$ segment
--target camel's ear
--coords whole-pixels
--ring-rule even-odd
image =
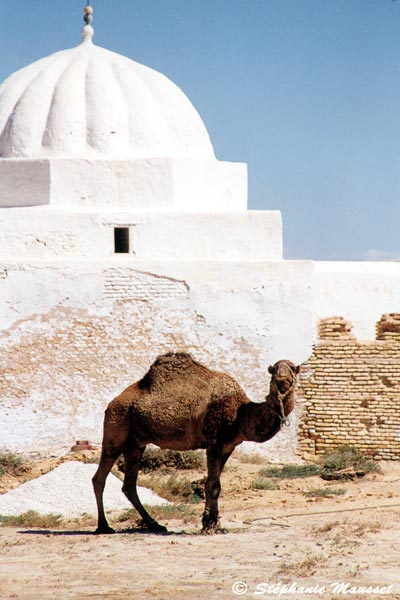
[[[298,374],[301,372],[301,365],[299,365],[295,367],[295,373]]]
[[[274,374],[274,368],[271,364],[268,368],[268,372],[272,375]]]

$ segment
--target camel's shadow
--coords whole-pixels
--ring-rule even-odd
[[[138,527],[139,528],[132,528],[119,530],[112,534],[98,534],[91,530],[61,530],[39,529],[20,530],[16,533],[23,535],[32,535],[55,536],[83,536],[81,535],[103,538],[105,535],[113,537],[121,535],[132,535],[136,534],[141,535],[145,535],[161,537],[178,536],[185,535],[187,536],[200,535],[200,532],[178,531],[154,532],[147,529]]]

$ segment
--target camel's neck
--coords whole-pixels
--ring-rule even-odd
[[[285,418],[291,413],[294,408],[295,399],[293,390],[290,391],[286,397],[282,398],[280,403],[279,395],[276,389],[272,388],[264,403],[257,403],[251,402],[243,406],[243,424],[242,431],[247,441],[263,442],[273,437],[280,429]]]

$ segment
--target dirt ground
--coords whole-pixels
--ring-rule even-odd
[[[171,532],[165,535],[150,534],[121,525],[115,535],[94,536],[92,523],[67,523],[55,530],[35,530],[24,528],[0,527],[0,598],[23,600],[71,599],[112,600],[132,599],[177,600],[202,598],[213,600],[263,596],[281,598],[354,598],[387,597],[400,600],[399,532],[400,528],[400,463],[381,463],[382,473],[368,475],[354,482],[326,482],[318,477],[279,481],[277,490],[253,490],[250,485],[263,465],[244,462],[237,456],[230,459],[222,478],[221,510],[222,524],[230,530],[225,534],[210,536],[199,535],[202,504],[195,505],[196,521],[184,524],[181,520],[163,521]],[[343,495],[318,498],[307,497],[304,492],[317,487],[346,490]],[[2,493],[19,482],[9,478],[1,488]],[[48,461],[43,469],[38,462],[37,475],[49,467]],[[200,473],[189,473],[195,479]]]

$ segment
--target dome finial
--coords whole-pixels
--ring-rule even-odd
[[[91,25],[93,17],[93,8],[90,4],[89,0],[84,8],[84,15],[83,19],[85,23],[85,25],[82,30],[82,41],[90,41],[94,34],[94,30]]]

